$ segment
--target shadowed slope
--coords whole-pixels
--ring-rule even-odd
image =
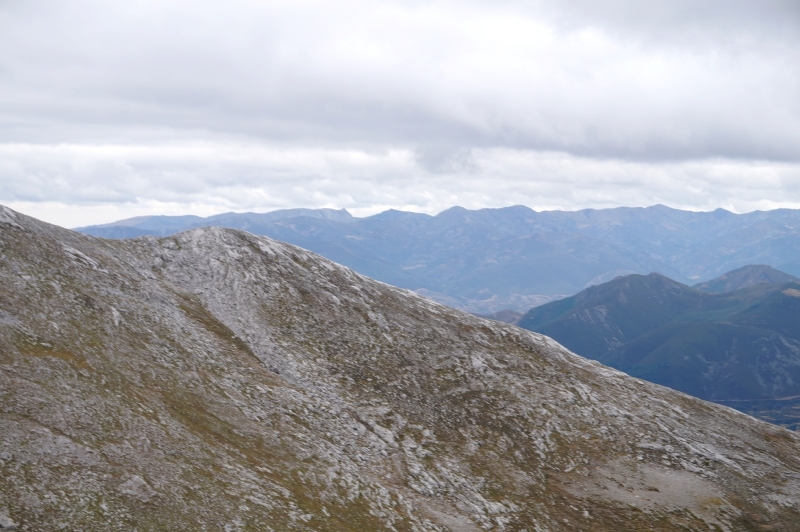
[[[800,395],[800,283],[773,284],[768,282],[749,283],[754,277],[750,273],[764,272],[763,268],[758,267],[745,271],[733,271],[725,279],[749,285],[736,291],[721,293],[701,292],[656,274],[646,276],[630,275],[586,290],[572,297],[532,309],[517,321],[520,326],[552,337],[577,353],[600,361],[632,375],[686,392],[701,398],[732,405],[770,420],[781,419],[783,424],[795,428],[800,421],[800,410],[791,415],[785,402],[775,403],[781,414],[765,411],[765,400],[779,400]],[[777,272],[776,280],[784,279],[784,274]],[[747,405],[757,400],[752,409]]]

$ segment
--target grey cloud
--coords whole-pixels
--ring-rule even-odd
[[[423,160],[441,144],[459,144],[456,149],[495,146],[564,151],[582,155],[645,158],[691,158],[712,156],[796,159],[800,156],[800,112],[797,105],[800,56],[792,47],[775,57],[773,48],[754,48],[745,56],[724,49],[703,51],[677,45],[645,47],[620,35],[574,31],[551,31],[532,16],[520,19],[507,10],[471,3],[467,10],[454,3],[386,4],[346,2],[332,9],[326,3],[289,5],[245,3],[224,7],[215,3],[142,3],[134,9],[118,3],[31,4],[29,8],[5,9],[2,20],[3,70],[11,81],[3,91],[5,135],[65,135],[77,123],[122,129],[111,133],[123,137],[125,127],[168,127],[188,133],[200,130],[270,139],[295,139],[326,143],[367,141],[418,146]],[[567,2],[560,13],[575,20],[646,19],[655,26],[680,25],[690,18],[690,3],[649,3],[647,11],[634,2]],[[697,24],[750,15],[747,2],[730,7],[696,7]],[[794,7],[775,1],[764,12],[784,13],[783,20],[794,20]],[[541,40],[525,33],[541,31]]]
[[[361,213],[393,207],[436,213],[456,203],[470,208],[524,204],[539,208],[607,207],[621,204],[638,206],[662,203],[690,209],[712,209],[721,205],[738,211],[800,205],[800,164],[720,160],[659,163],[591,159],[564,154],[507,149],[473,149],[467,156],[470,164],[431,169],[421,164],[411,151],[366,152],[355,149],[310,149],[281,145],[203,143],[194,145],[171,145],[146,148],[120,146],[0,147],[0,171],[6,176],[13,165],[17,174],[36,178],[7,180],[4,193],[15,201],[63,202],[91,207],[112,202],[137,206],[151,200],[162,204],[217,205],[219,210],[264,210],[302,205],[314,207],[345,207]]]
[[[557,2],[546,0],[535,3],[554,22],[565,28],[572,29],[583,26],[599,26],[623,35],[651,42],[666,42],[680,40],[681,45],[707,46],[717,44],[732,45],[759,42],[763,44],[777,39],[795,41],[799,38],[797,31],[800,26],[800,4],[792,0],[708,0],[701,2],[690,0],[677,0],[669,2],[645,2],[633,0],[605,0],[600,2],[588,0],[563,0]]]

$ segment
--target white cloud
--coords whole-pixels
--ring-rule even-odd
[[[95,213],[185,212],[331,206],[366,214],[388,206],[433,212],[454,204],[473,207],[521,204],[569,208],[665,203],[699,210],[725,205],[738,210],[796,204],[797,164],[800,160],[800,7],[789,1],[634,2],[626,0],[541,2],[421,1],[263,2],[45,1],[5,1],[0,8],[0,201],[50,215],[70,226],[95,221]]]
[[[232,210],[261,212],[296,206],[346,208],[356,215],[370,215],[391,207],[434,214],[456,204],[469,208],[495,207],[524,204],[539,210],[613,207],[618,205],[645,206],[660,203],[693,210],[710,210],[721,206],[737,212],[783,207],[800,208],[800,163],[719,159],[664,162],[631,161],[582,157],[563,153],[505,148],[473,149],[465,156],[467,163],[433,171],[420,163],[410,150],[367,151],[351,148],[312,148],[262,143],[240,144],[208,142],[191,144],[125,145],[10,145],[0,146],[0,173],[30,177],[5,181],[8,192],[17,198],[8,205],[45,220],[71,227],[144,214],[210,214]]]

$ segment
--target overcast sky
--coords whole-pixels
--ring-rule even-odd
[[[363,216],[391,208],[435,213],[453,205],[475,208],[523,204],[539,210],[662,204],[696,210],[724,208],[738,212],[800,206],[800,3],[796,1],[679,0],[437,1],[235,1],[0,0],[0,203],[69,228],[144,214],[212,214],[228,211],[263,211],[293,207],[335,207]]]

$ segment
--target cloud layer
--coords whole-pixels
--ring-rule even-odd
[[[555,2],[405,1],[282,2],[4,1],[0,9],[0,200],[37,215],[43,210],[59,223],[76,225],[102,217],[158,211],[210,213],[220,210],[264,210],[288,206],[341,207],[364,213],[392,207],[434,212],[453,204],[475,207],[521,203],[540,208],[571,208],[662,203],[694,209],[725,207],[741,210],[800,204],[800,18],[797,2],[632,2],[619,0]]]

